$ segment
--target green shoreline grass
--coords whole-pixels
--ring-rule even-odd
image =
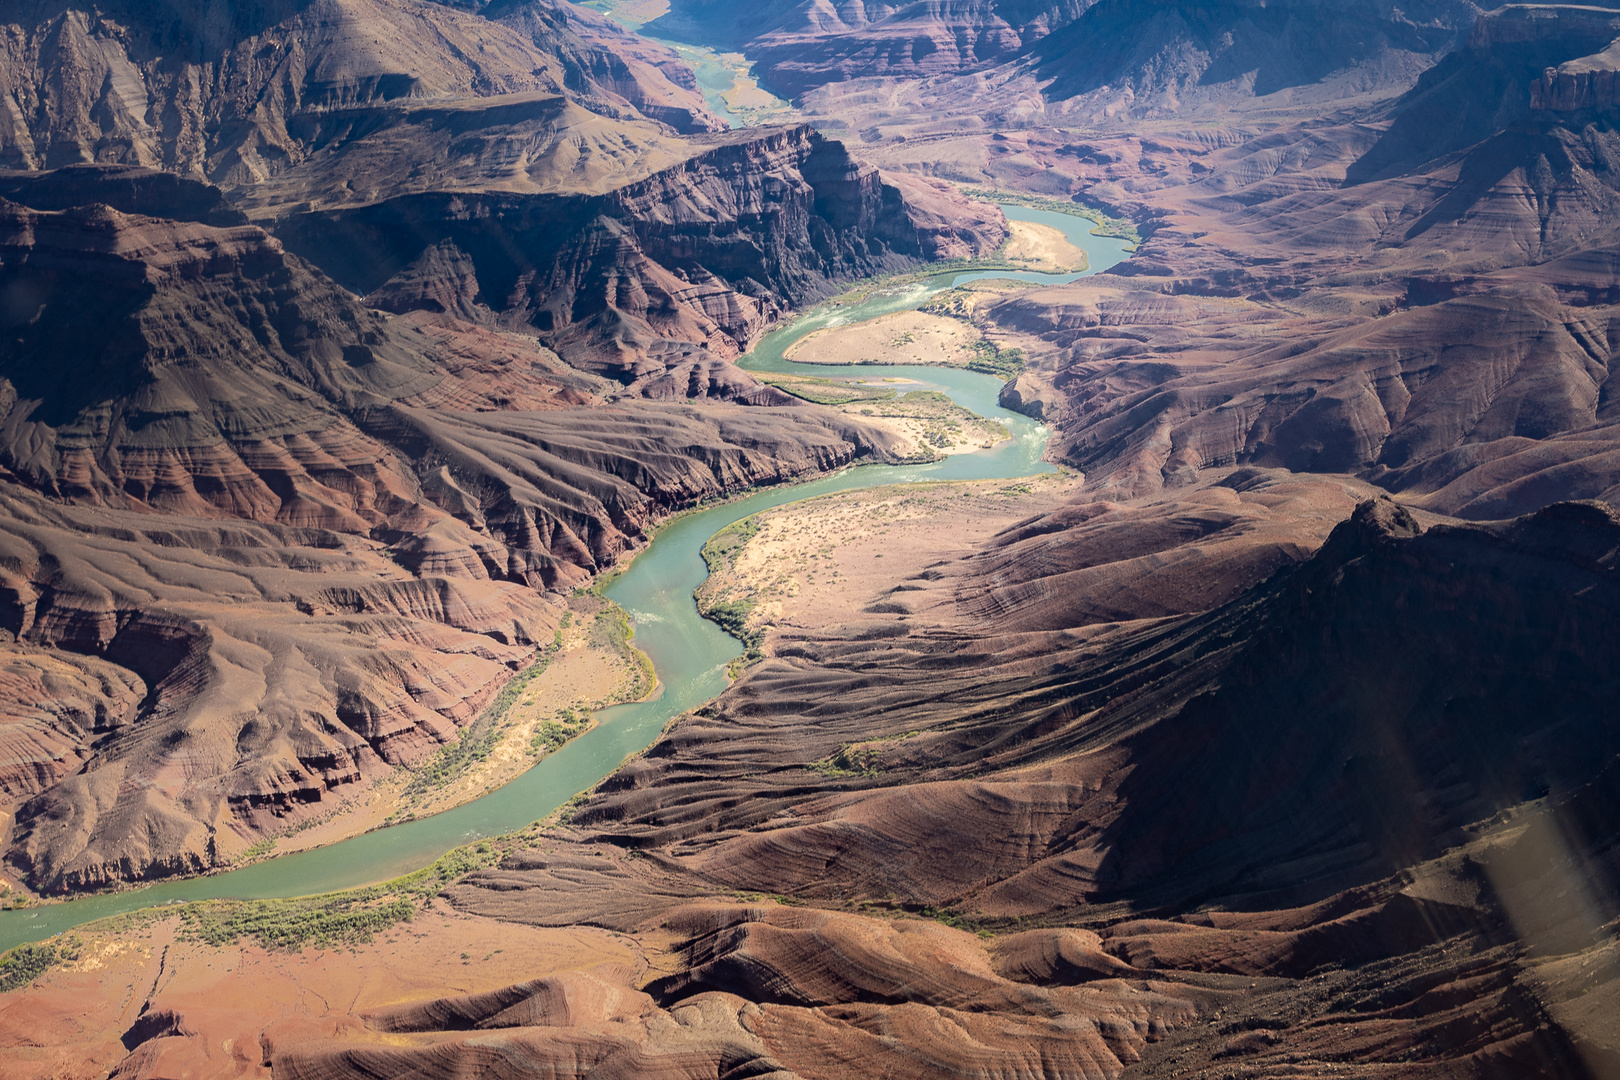
[[[965,196],[983,201],[1020,206],[1079,217],[1092,221],[1095,226],[1091,231],[1091,235],[1125,240],[1133,251],[1141,244],[1142,238],[1136,224],[1128,219],[1114,216],[1096,207],[1067,199],[961,185],[958,190]]]
[[[548,822],[566,820],[568,814],[590,790],[578,794],[557,812],[523,829],[451,850],[430,866],[387,883],[304,897],[245,900],[203,900],[164,904],[87,922],[46,941],[20,944],[0,954],[0,993],[19,987],[61,963],[73,962],[67,944],[80,932],[94,933],[107,932],[164,918],[173,910],[201,912],[215,906],[234,906],[238,913],[224,916],[225,924],[241,929],[239,935],[283,943],[295,940],[317,940],[273,928],[297,922],[307,925],[312,935],[320,931],[345,943],[367,939],[385,924],[373,922],[383,916],[353,912],[353,906],[379,900],[400,883],[413,881],[469,851],[492,845],[510,844]],[[793,316],[795,320],[826,306],[842,306],[868,298],[875,291],[952,274],[996,269],[1017,270],[1022,268],[981,260],[942,260],[912,271],[863,279],[842,294],[820,302]],[[628,560],[596,575],[590,584],[580,590],[605,599],[603,592],[663,530],[682,518],[749,497],[760,489],[752,487],[694,503],[656,522],[647,531],[647,544]],[[629,631],[626,646],[647,675],[650,688],[640,700],[648,699],[659,690],[655,668],[647,654],[633,645],[633,627],[626,612],[615,604]],[[250,848],[257,863],[274,857],[275,837],[269,837]],[[27,908],[67,902],[81,897],[31,899]],[[244,867],[244,861],[192,876],[211,877]],[[387,926],[409,918],[403,907],[393,905]],[[531,679],[532,666],[514,675],[507,687],[528,675]],[[434,894],[455,878],[448,878],[434,890]],[[851,467],[881,462],[851,462]],[[803,477],[805,483],[826,474]],[[338,917],[348,909],[354,918]],[[202,913],[189,918],[206,918]],[[316,907],[328,913],[320,916]]]

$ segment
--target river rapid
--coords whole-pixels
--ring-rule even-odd
[[[764,337],[740,363],[745,369],[842,377],[910,379],[907,389],[939,390],[970,411],[1002,423],[1013,436],[995,447],[922,465],[852,467],[806,483],[780,486],[673,519],[603,592],[633,616],[636,645],[650,655],[661,687],[654,699],[601,710],[595,727],[551,753],[515,781],[476,800],[434,816],[374,831],[322,848],[279,856],[236,871],[0,913],[0,951],[57,934],[90,921],[165,903],[220,898],[252,899],[311,895],[385,881],[424,867],[455,846],[528,827],[612,773],[629,756],[652,744],[670,720],[705,703],[725,690],[727,665],[741,653],[741,644],[698,614],[693,593],[708,573],[700,551],[710,536],[733,522],[776,506],[829,493],[896,483],[1021,477],[1051,470],[1041,459],[1048,433],[1041,424],[999,406],[1000,379],[962,370],[917,366],[832,367],[783,360],[785,349],[810,332],[917,307],[953,285],[989,277],[1057,284],[1109,268],[1127,256],[1125,241],[1091,235],[1092,222],[1077,216],[1005,205],[1006,217],[1056,226],[1090,257],[1089,270],[1067,275],[996,271],[950,274],[878,290],[858,303],[823,305]]]

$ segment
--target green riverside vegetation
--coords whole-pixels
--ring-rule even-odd
[[[47,942],[21,945],[0,957],[0,992],[7,992],[25,986],[57,964],[70,962],[78,958],[78,940],[75,936],[66,943]]]
[[[531,682],[546,670],[557,649],[554,643],[541,652],[535,662],[511,679],[474,721],[461,731],[456,740],[445,745],[428,763],[418,770],[401,795],[407,805],[420,795],[451,783],[478,762],[485,760],[498,744],[504,731],[507,714]]]
[[[472,871],[496,864],[504,853],[501,847],[489,840],[453,850],[428,867],[389,882],[365,888],[305,898],[254,900],[219,900],[190,903],[179,910],[180,938],[215,946],[231,945],[246,938],[267,949],[294,951],[309,946],[325,948],[371,942],[376,933],[409,920],[450,882]]]
[[[1037,196],[1021,193],[969,187],[963,187],[961,193],[970,198],[1004,204],[1009,204],[1085,218],[1094,222],[1093,235],[1121,239],[1135,246],[1141,243],[1142,238],[1135,224],[1129,220],[1111,215],[1096,207],[1063,198]]]

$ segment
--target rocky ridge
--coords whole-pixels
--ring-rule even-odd
[[[993,1076],[1038,1070],[1062,1075],[1604,1076],[1614,1074],[1615,744],[1611,712],[1617,518],[1600,502],[1548,503],[1614,491],[1608,412],[1613,273],[1611,126],[1604,109],[1546,108],[1606,42],[1514,42],[1482,31],[1418,82],[1418,70],[1461,35],[1469,10],[1314,6],[1108,4],[1091,9],[1133,30],[1104,41],[1050,35],[1051,76],[1078,67],[1059,47],[1130,46],[1054,91],[1017,62],[905,86],[824,86],[885,167],[1098,201],[1140,223],[1144,244],[1113,276],[1011,295],[984,311],[986,333],[1031,357],[1007,397],[1055,426],[1058,452],[1087,471],[1083,497],[1015,524],[973,554],[907,569],[846,625],[799,628],[718,702],[677,724],[569,815],[448,891],[466,934],[492,920],[578,936],[605,926],[644,949],[639,962],[581,973],[542,958],[525,971],[470,949],[501,972],[270,1030],[177,990],[149,994],[123,1042],[129,1072],[179,1071],[250,1029],[238,1070],[324,1076],[544,1069],[564,1075]],[[436,233],[369,294],[442,343],[540,322],[542,310],[461,239]],[[566,443],[594,465],[595,428],[536,411],[476,413],[407,404],[376,412],[503,468],[516,446]],[[566,309],[594,346],[625,325],[689,367],[591,360],[645,397],[733,395],[681,343],[697,332],[617,301]],[[617,267],[654,251],[674,278],[675,250],[714,223],[698,214],[619,223],[579,264]],[[16,675],[105,697],[55,723],[120,716],[139,687],[99,668],[30,661]],[[619,401],[645,421],[623,461],[667,449],[667,405]],[[856,221],[884,186],[836,171]],[[717,288],[699,305],[718,326],[747,324]],[[668,169],[627,186],[669,202]],[[888,255],[834,244],[825,265]],[[335,223],[374,211],[338,202],[318,211]],[[422,461],[421,443],[375,436]],[[497,370],[463,344],[471,372]],[[442,394],[481,403],[479,384]],[[1410,504],[1368,498],[1377,484]]]
[[[390,311],[445,308],[428,293],[458,280],[494,325],[532,330],[573,362],[626,384],[632,391],[679,398],[731,396],[749,382],[715,363],[738,355],[787,310],[824,298],[842,280],[914,266],[925,260],[986,250],[1003,235],[1002,225],[985,215],[974,221],[911,208],[901,191],[832,142],[803,127],[761,130],[685,143],[687,160],[605,194],[521,195],[493,192],[405,196],[353,209],[295,215],[279,222],[276,233],[293,249]]]
[[[257,227],[143,216],[143,203],[204,220],[223,214],[212,189],[135,170],[84,168],[66,178],[75,183],[106,179],[108,204],[52,210],[0,203],[0,287],[10,328],[1,356],[6,504],[5,629],[18,643],[20,686],[74,685],[65,711],[20,697],[5,721],[6,796],[15,808],[10,863],[37,888],[59,891],[210,869],[268,832],[326,812],[346,794],[431,754],[547,639],[561,610],[544,590],[573,587],[638,544],[655,517],[693,501],[885,454],[886,436],[822,409],[606,402],[616,386],[568,365],[534,339],[431,312],[395,317],[366,307]],[[14,174],[7,189],[16,199],[61,200],[64,187]]]
[[[295,0],[221,13],[172,5],[34,6],[16,11],[0,78],[14,120],[0,147],[0,317],[11,330],[0,350],[0,467],[13,490],[5,523],[19,531],[5,581],[21,686],[71,686],[64,711],[21,699],[4,725],[11,867],[37,889],[62,892],[213,868],[268,833],[308,821],[443,744],[547,638],[561,609],[545,593],[574,587],[636,546],[655,517],[698,500],[887,454],[887,435],[765,388],[727,362],[786,310],[829,294],[837,281],[994,246],[1002,224],[948,191],[911,183],[920,205],[808,128],[720,134],[688,69],[671,54],[581,8],[533,2],[449,6],[409,0]],[[255,552],[267,575],[222,606],[200,584],[257,548],[288,548],[287,566]],[[196,549],[195,574],[145,552],[171,542]],[[75,532],[114,570],[98,581],[76,548]],[[82,665],[113,654],[119,676]]]
[[[230,189],[252,185],[297,164],[322,142],[323,129],[349,111],[391,102],[533,93],[563,94],[605,116],[673,121],[688,131],[717,129],[684,66],[584,9],[536,3],[506,4],[497,19],[418,0],[285,0],[273,4],[217,10],[194,4],[26,5],[14,12],[0,82],[12,121],[0,142],[0,160],[12,167],[47,169],[85,161],[146,165],[212,181]]]
[[[1352,472],[1437,511],[1485,520],[1529,511],[1552,499],[1613,498],[1609,324],[1614,295],[1614,118],[1606,108],[1571,111],[1531,107],[1545,72],[1608,48],[1614,14],[1577,8],[1564,30],[1560,8],[1534,8],[1536,33],[1490,29],[1518,18],[1512,9],[1486,17],[1470,43],[1440,62],[1403,95],[1351,117],[1264,126],[1234,117],[1222,131],[1168,120],[1149,131],[1046,132],[1033,128],[931,146],[936,169],[1069,190],[1141,221],[1141,249],[1109,275],[1015,296],[982,311],[984,329],[1032,359],[1006,398],[1056,425],[1058,452],[1104,490],[1127,495],[1184,488],[1203,471],[1247,463],[1303,470]],[[875,155],[891,168],[924,152],[898,142]],[[972,147],[972,163],[950,156]]]
[[[347,286],[369,294],[403,271],[408,279],[377,298],[389,309],[448,310],[437,296],[472,290],[458,315],[542,331],[570,357],[622,375],[639,368],[662,371],[660,386],[693,383],[696,396],[758,394],[698,354],[705,347],[727,360],[784,310],[825,296],[835,280],[899,268],[938,255],[991,250],[1005,233],[998,219],[945,192],[929,195],[970,225],[909,209],[898,190],[809,130],[704,136],[725,126],[704,110],[691,73],[674,55],[580,7],[536,1],[450,7],[418,0],[306,0],[211,18],[176,7],[172,43],[143,8],[41,9],[14,24],[15,49],[0,76],[19,117],[0,161],[22,170],[88,162],[150,167],[218,184],[228,200]],[[428,239],[404,251],[406,222]],[[672,207],[676,219],[660,220],[653,207]]]
[[[1042,38],[1079,17],[1091,0],[1039,0],[1033,3],[981,0],[971,3],[899,3],[888,1],[847,0],[835,5],[773,3],[758,6],[741,15],[731,6],[711,0],[677,0],[666,13],[648,25],[648,31],[658,36],[710,45],[720,43],[745,51],[758,66],[762,83],[783,96],[792,98],[826,84],[861,78],[915,79],[974,71],[1013,59]]]
[[[1046,1037],[1030,1018],[1016,1047],[944,1019],[957,1016],[1083,1015],[1104,1041],[1060,1037],[1062,1075],[1161,1075],[1240,1056],[1252,1067],[1322,1059],[1403,1076],[1443,1067],[1464,1075],[1600,1075],[1615,1048],[1600,1026],[1574,1018],[1556,966],[1600,960],[1613,891],[1605,710],[1617,519],[1601,504],[1567,504],[1492,526],[1423,526],[1401,507],[1369,501],[1310,558],[1202,613],[1130,619],[1079,635],[1066,611],[1026,624],[994,649],[876,604],[862,634],[794,635],[714,708],[684,721],[577,810],[570,824],[449,890],[461,911],[550,927],[587,922],[641,935],[660,927],[681,942],[681,969],[644,989],[670,1012],[720,996],[745,1012],[776,1066],[800,1075],[861,1076],[875,1055],[906,1074],[947,1061],[964,1076],[1011,1067]],[[1006,542],[1047,544],[1044,574],[1080,565],[1074,539],[1101,526],[1137,534],[1123,508],[1092,508],[1088,525],[1028,523]],[[533,1046],[519,1016],[478,1026],[508,1033],[465,1041],[441,1012],[471,1007],[444,1002],[416,1022],[448,1061],[471,1062],[494,1046]],[[287,1051],[289,1066],[353,1076],[383,1050],[359,1035]],[[914,579],[926,593],[933,582],[1001,581],[985,553]],[[901,914],[938,911],[997,933],[985,956],[967,935]],[[1228,488],[1272,503],[1285,474],[1232,473]],[[729,890],[784,896],[806,908],[712,904]],[[1561,612],[1574,653],[1542,635],[1541,606]],[[1141,994],[1129,1025],[1111,1023],[1120,990]],[[1072,577],[1054,591],[1083,606],[1098,594]],[[1583,992],[1611,1002],[1620,982],[1603,974]],[[1581,901],[1533,900],[1548,879]],[[825,768],[855,746],[862,768]],[[1051,999],[995,980],[1053,989]]]

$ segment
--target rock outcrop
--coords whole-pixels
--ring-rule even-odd
[[[761,385],[729,362],[773,320],[854,277],[993,248],[1005,231],[997,213],[929,184],[912,184],[926,208],[808,127],[725,134],[677,56],[578,6],[530,0],[438,5],[424,0],[299,0],[226,8],[119,3],[26,5],[6,15],[0,71],[0,357],[0,528],[8,537],[3,625],[15,638],[17,687],[56,687],[61,703],[21,702],[0,726],[0,780],[15,816],[8,859],[34,888],[59,892],[212,869],[268,832],[307,820],[450,739],[550,633],[559,610],[545,592],[576,586],[641,543],[655,518],[695,501],[888,454],[889,436]],[[190,550],[195,573],[148,549]]]
[[[652,373],[660,396],[771,399],[698,353],[729,359],[785,310],[826,295],[834,281],[915,264],[920,259],[991,251],[1006,233],[998,217],[945,190],[916,189],[929,206],[913,211],[894,187],[809,129],[715,137],[725,126],[705,110],[691,71],[673,54],[581,7],[538,0],[448,6],[420,0],[291,0],[283,4],[208,17],[182,4],[165,9],[173,29],[140,5],[41,9],[12,23],[13,50],[0,60],[0,92],[15,120],[0,138],[0,164],[27,171],[87,162],[156,169],[218,184],[230,205],[269,227],[327,273],[393,311],[425,309],[484,319],[488,307],[502,325],[539,328],[557,348],[631,384]],[[176,188],[159,209],[156,181],[142,179],[148,214],[188,216],[218,226],[236,220],[227,206],[181,208],[191,188]],[[53,183],[44,209],[66,210],[112,176],[106,169]]]
[[[1134,493],[1185,486],[1204,470],[1242,462],[1305,471],[1358,473],[1446,513],[1488,519],[1533,509],[1552,497],[1613,497],[1619,478],[1601,464],[1612,412],[1608,350],[1586,328],[1607,325],[1611,307],[1506,274],[1479,279],[1464,295],[1366,320],[1295,318],[1253,301],[1166,295],[1155,283],[1130,279],[1015,297],[995,308],[989,317],[1058,351],[1038,377],[1053,386],[1061,410],[1042,413],[1059,426],[1058,453],[1090,474],[1101,490]],[[1464,478],[1494,461],[1495,472]]]
[[[1359,182],[1422,168],[1454,152],[1467,151],[1477,164],[1471,171],[1487,186],[1501,178],[1500,172],[1484,176],[1540,135],[1543,145],[1562,127],[1597,120],[1601,129],[1611,126],[1603,116],[1565,116],[1610,107],[1607,50],[1620,36],[1620,14],[1603,8],[1563,5],[1510,5],[1481,16],[1463,46],[1427,71],[1397,106],[1391,130],[1349,171],[1349,179]]]
[[[922,959],[900,961],[871,917],[769,909],[693,926],[678,905],[713,890],[752,890],[836,910],[937,911],[996,931],[996,974],[1035,983],[1095,987],[1094,1009],[1121,980],[1177,998],[1184,973],[1222,974],[1255,999],[1248,1008],[1204,1000],[1230,1023],[1215,1037],[1174,1010],[1149,1015],[1148,1037],[1199,1059],[1322,1060],[1378,1067],[1399,1059],[1468,1076],[1577,1070],[1604,1046],[1601,1024],[1548,1019],[1564,998],[1527,965],[1527,955],[1593,963],[1614,913],[1612,774],[1617,735],[1605,704],[1617,640],[1612,629],[1620,519],[1602,504],[1564,504],[1492,526],[1424,526],[1384,499],[1366,503],[1311,557],[1207,613],[1116,623],[1112,632],[1014,632],[995,644],[910,629],[902,617],[857,639],[803,636],[757,668],[714,708],[681,723],[574,812],[571,825],[449,891],[461,910],[556,927],[581,918],[627,930],[665,925],[684,940],[684,970],[648,988],[672,1002],[691,992],[727,992],[762,1004],[767,1045],[782,1063],[801,1069],[791,1009],[815,1005],[832,1021],[821,1045],[857,1045],[874,1024],[890,1035],[889,1053],[928,1053],[922,1030],[900,1024],[903,1009],[938,1004]],[[1136,1042],[1091,1066],[1113,1076],[1137,1055],[1168,1068],[1163,1053]],[[946,996],[978,993],[974,966],[957,960]],[[840,772],[826,764],[856,739],[863,767]],[[867,949],[904,969],[892,984],[862,960]],[[971,1014],[1009,1015],[1016,1008],[952,998]],[[1014,933],[1027,920],[1089,928]],[[1617,981],[1606,975],[1591,987],[1612,1002]],[[833,942],[842,919],[861,944]],[[728,747],[723,765],[706,756],[718,738]]]
[[[1203,471],[1241,464],[1354,474],[1435,511],[1486,520],[1528,512],[1557,499],[1614,499],[1620,491],[1613,447],[1613,357],[1607,328],[1615,314],[1620,193],[1612,163],[1620,149],[1613,109],[1537,107],[1532,90],[1567,62],[1580,66],[1613,42],[1614,11],[1549,7],[1508,8],[1484,17],[1470,38],[1388,106],[1390,123],[1326,122],[1257,133],[1181,129],[1046,141],[1032,135],[1006,139],[1010,170],[1039,166],[1076,175],[1075,189],[1138,217],[1146,234],[1136,254],[1105,276],[1012,296],[979,312],[1004,344],[1019,346],[1031,361],[1007,401],[1033,396],[1058,433],[1053,447],[1104,492],[1126,496],[1185,487]]]
[[[462,308],[473,300],[488,308],[496,324],[533,331],[573,362],[642,391],[686,397],[734,396],[734,379],[715,379],[714,361],[735,357],[785,311],[827,296],[841,280],[914,266],[925,260],[991,250],[1005,233],[998,214],[953,212],[972,206],[958,195],[914,181],[902,181],[922,198],[914,211],[900,189],[810,128],[754,129],[729,136],[686,140],[685,160],[603,194],[523,195],[498,192],[410,195],[360,207],[295,215],[279,222],[275,231],[286,244],[353,290],[392,310]]]
[[[35,5],[13,12],[0,82],[11,121],[0,136],[0,161],[13,168],[50,169],[80,162],[113,162],[157,167],[235,188],[254,184],[297,164],[326,141],[344,112],[392,102],[534,93],[564,94],[606,116],[648,116],[700,131],[719,127],[674,56],[643,44],[619,53],[629,37],[597,15],[571,5],[514,2],[491,19],[421,0],[291,0],[226,10],[180,0],[153,5],[120,1],[110,4]]]
[[[976,71],[1013,59],[1044,36],[1077,18],[1091,0],[1035,0],[1031,2],[977,0],[967,3],[901,3],[890,0],[846,0],[835,5],[807,5],[775,1],[744,9],[714,0],[677,0],[666,13],[649,24],[648,31],[658,36],[708,45],[721,44],[744,51],[757,64],[762,83],[789,99],[826,84],[862,78],[911,79]]]
[[[308,80],[270,84],[298,97],[285,160],[243,152],[264,181],[227,192],[268,233],[222,213],[199,188],[106,171],[111,208],[45,203],[53,186],[0,176],[7,232],[9,418],[0,427],[0,627],[21,639],[0,674],[20,702],[0,715],[0,786],[17,810],[10,862],[53,890],[196,870],[434,748],[554,626],[543,588],[570,587],[632,547],[663,509],[884,452],[873,431],[780,398],[725,362],[771,319],[849,276],[982,249],[1000,227],[927,174],[1087,200],[1137,220],[1143,243],[1113,274],[979,304],[983,332],[1029,360],[1003,398],[1055,428],[1054,451],[1087,474],[1024,489],[1073,491],[964,553],[869,552],[906,569],[840,624],[788,624],[725,696],[679,721],[553,825],[509,840],[504,860],[456,882],[378,957],[233,955],[104,949],[0,1017],[29,1066],[96,1041],[91,1074],[391,1075],[1092,1077],[1347,1073],[1395,1077],[1608,1076],[1619,1061],[1616,970],[1620,516],[1592,496],[1620,496],[1614,375],[1620,269],[1608,11],[1516,8],[1493,14],[1419,82],[1418,71],[1463,38],[1469,4],[1103,2],[1088,8],[757,9],[733,28],[780,84],[841,113],[899,179],[890,181],[807,129],[672,136],[681,106],[627,58],[540,83],[341,83],[319,108]],[[464,0],[423,18],[445,35],[483,19],[495,51],[563,57],[582,24],[522,2]],[[57,265],[121,304],[93,328],[60,314],[81,308]],[[126,1004],[113,1038],[59,1018],[103,999]],[[85,354],[88,333],[117,346],[57,380],[38,357]],[[418,965],[423,936],[454,944]]]
[[[886,437],[823,409],[604,403],[609,384],[569,366],[535,340],[457,319],[478,314],[475,295],[440,293],[439,310],[398,318],[367,308],[255,226],[147,216],[148,207],[209,219],[223,212],[208,187],[129,169],[81,167],[58,185],[17,175],[6,181],[15,198],[73,203],[75,186],[100,183],[128,212],[103,204],[51,211],[0,202],[0,287],[7,329],[0,352],[3,578],[0,624],[17,641],[10,669],[17,686],[55,696],[21,698],[0,726],[0,780],[16,813],[9,860],[37,889],[67,891],[213,868],[266,832],[329,810],[349,792],[424,758],[455,733],[551,633],[561,610],[544,590],[576,585],[642,541],[655,517],[699,499],[885,454]],[[732,397],[763,389],[733,368],[725,377]]]
[[[8,760],[35,759],[46,782],[17,790],[9,865],[42,891],[61,892],[207,870],[228,861],[261,834],[329,810],[348,793],[426,756],[474,715],[556,626],[556,605],[519,582],[497,582],[447,563],[412,575],[380,543],[334,530],[53,505],[10,484],[4,498],[0,540],[4,545],[3,618],[7,632],[26,644],[15,651],[13,665],[76,664],[95,677],[83,691],[84,704],[54,720],[55,747],[40,739],[39,703],[19,698],[0,727]]]
[[[1313,0],[1226,0],[1215,4],[1152,3],[1141,0],[1100,0],[1074,21],[1039,42],[1031,51],[1043,79],[1053,80],[1047,92],[1054,100],[1089,96],[1136,116],[1174,116],[1226,98],[1263,97],[1314,84],[1354,71],[1363,87],[1370,81],[1396,86],[1446,52],[1465,35],[1478,9],[1466,0],[1434,0],[1397,6],[1364,0],[1348,4]]]

